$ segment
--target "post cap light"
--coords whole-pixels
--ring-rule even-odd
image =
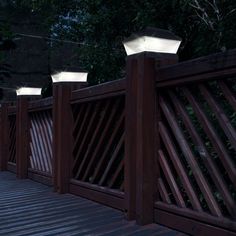
[[[88,74],[87,72],[75,72],[61,71],[63,72],[56,73],[51,75],[53,83],[64,82],[87,82],[87,78]]]
[[[148,52],[165,53],[176,54],[181,43],[181,38],[180,38],[176,36],[172,33],[170,31],[161,29],[148,27],[144,30],[140,32],[135,34],[128,38],[123,42],[126,52],[128,56],[131,55],[143,52]]]
[[[17,96],[21,96],[22,95],[27,96],[31,96],[35,95],[36,96],[40,96],[41,94],[42,88],[25,87],[24,87],[22,87],[16,90],[16,92]]]

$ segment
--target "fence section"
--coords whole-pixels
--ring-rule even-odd
[[[29,163],[29,176],[36,179],[40,181],[40,180],[47,183],[51,183],[52,173],[52,126],[53,128],[52,119],[52,98],[47,99],[43,99],[38,101],[33,101],[29,103]]]
[[[124,184],[124,138],[125,126],[124,122],[125,118],[125,108],[124,81],[118,81],[105,85],[101,85],[93,88],[93,90],[91,88],[85,89],[75,92],[72,97],[77,97],[72,103],[74,122],[73,137],[74,137],[72,169],[71,190],[74,193],[76,184],[78,188],[78,194],[84,194],[87,196],[88,192],[92,190],[98,193],[103,193],[104,199],[100,198],[103,203],[120,208],[124,207],[123,203],[120,203],[123,198]],[[109,196],[113,196],[119,198],[119,203],[113,202],[109,200]],[[94,95],[90,91],[97,91]],[[82,187],[84,191],[80,191]]]
[[[156,221],[192,234],[199,234],[205,232],[205,234],[216,233],[223,235],[228,233],[228,229],[236,231],[235,221],[236,217],[236,120],[236,79],[233,77],[224,77],[228,75],[222,70],[217,75],[217,80],[211,73],[207,74],[206,72],[198,76],[199,79],[193,83],[189,82],[182,84],[180,78],[178,83],[174,80],[169,80],[169,83],[158,78],[157,86],[158,106],[158,114],[157,119],[158,131],[157,146],[159,146],[157,156],[159,177],[156,183],[159,195],[155,205],[156,207]],[[177,66],[172,67],[177,70]],[[210,63],[206,60],[205,64]],[[182,224],[178,224],[181,220]],[[215,68],[214,73],[217,72]]]
[[[127,79],[72,91],[74,86],[69,83],[54,84],[54,98],[28,102],[26,97],[21,97],[18,101],[18,111],[15,106],[8,107],[9,141],[3,141],[9,144],[9,153],[8,168],[12,170],[14,166],[20,162],[19,171],[23,178],[27,176],[41,182],[52,183],[52,174],[55,190],[61,193],[69,192],[126,211],[128,219],[134,219],[141,224],[152,223],[154,215],[155,222],[195,235],[235,235],[236,229],[236,86],[236,50],[225,53],[157,69],[157,66],[175,62],[176,58],[170,55],[155,55],[144,52],[127,59]],[[16,124],[16,112],[18,118]]]

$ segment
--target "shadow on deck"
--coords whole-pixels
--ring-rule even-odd
[[[120,235],[161,235],[165,236],[174,235],[182,236],[183,234],[159,225],[154,224],[143,227],[138,226],[133,222],[126,221],[122,212],[79,197],[68,194],[61,195],[52,192],[51,188],[32,181],[28,179],[24,180],[17,180],[15,176],[8,172],[0,172],[0,235],[8,236],[12,235],[16,236],[25,235],[43,236],[50,235]]]

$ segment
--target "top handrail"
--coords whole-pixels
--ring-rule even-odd
[[[236,75],[236,49],[233,49],[226,52],[214,54],[209,56],[202,57],[184,62],[181,62],[173,65],[167,66],[157,69],[156,77],[157,87],[165,87],[183,84],[202,81],[212,79],[217,79],[224,78],[228,76]]]
[[[109,82],[102,84],[97,85],[81,89],[73,91],[71,97],[71,103],[75,103],[88,101],[101,99],[115,96],[126,93],[125,92],[125,88],[126,84],[125,79],[120,79],[122,80],[118,80]]]
[[[45,110],[52,109],[53,99],[53,97],[49,97],[47,98],[36,100],[29,101],[28,106],[28,111],[31,112]]]

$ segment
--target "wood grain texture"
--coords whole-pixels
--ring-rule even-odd
[[[123,187],[124,175],[124,133],[125,129],[124,124],[124,111],[125,107],[124,100],[124,95],[115,97],[82,103],[77,103],[72,105],[72,109],[74,118],[73,133],[74,140],[73,151],[72,179],[79,181],[81,183],[89,184],[91,186],[105,188],[122,192],[124,191]],[[82,189],[81,185],[73,185],[70,190],[79,194]],[[102,193],[105,197],[106,193]],[[105,198],[109,199],[109,195]]]
[[[29,167],[35,170],[48,173],[52,176],[52,114],[51,110],[41,110],[43,111],[31,112],[30,115],[30,156],[29,154],[30,163]]]
[[[177,85],[190,84],[194,82],[207,81],[211,79],[215,79],[226,78],[232,76],[236,74],[236,50],[234,49],[223,53],[213,54],[209,56],[199,58],[169,66],[163,67],[158,70],[156,75],[157,77],[157,86],[160,87],[174,86]]]
[[[23,96],[19,96],[17,99],[17,103],[16,124],[16,165],[17,177],[22,179],[27,178],[28,170],[28,166],[29,158],[28,160],[29,148],[29,127],[28,106],[28,102],[27,97]]]
[[[29,180],[16,180],[15,175],[7,172],[0,172],[0,202],[1,206],[0,211],[0,235],[8,235],[23,236],[28,235],[37,236],[42,235],[46,236],[53,235],[92,235],[96,236],[101,235],[115,236],[126,235],[141,235],[146,236],[162,234],[176,235],[183,236],[180,232],[169,229],[160,225],[154,224],[142,227],[138,226],[134,221],[129,222],[125,220],[124,212],[94,202],[81,197],[74,196],[70,194],[65,194],[61,195],[52,192],[52,188]]]
[[[8,145],[9,149],[9,157],[8,162],[15,163],[16,163],[16,115],[10,115],[8,116],[9,122],[9,147]]]
[[[213,233],[217,235],[234,235],[236,223],[236,202],[234,196],[236,192],[235,179],[236,164],[235,161],[236,147],[235,140],[236,135],[235,116],[236,111],[235,102],[236,95],[235,91],[236,79],[231,77],[220,81],[218,77],[217,80],[211,80],[203,82],[201,80],[193,85],[177,85],[163,89],[160,95],[159,102],[161,109],[159,121],[159,132],[161,140],[158,160],[160,164],[160,178],[155,182],[159,189],[160,198],[156,198],[156,220],[160,223],[164,223],[164,219],[169,218],[173,220],[165,225],[167,225],[194,235],[209,235]],[[196,229],[191,232],[191,228],[186,228],[186,224],[196,224]],[[180,201],[183,199],[185,205]]]

